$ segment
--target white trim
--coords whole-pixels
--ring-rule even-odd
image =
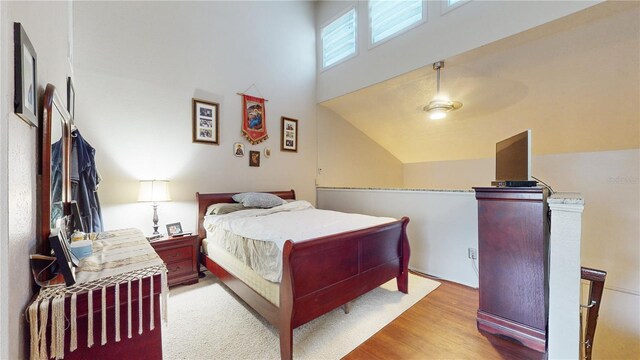
[[[359,47],[358,20],[358,10],[356,5],[350,5],[344,11],[339,12],[328,20],[323,23],[317,30],[318,31],[319,49],[320,49],[319,64],[320,73],[332,68],[349,60],[357,56],[359,52]],[[354,10],[355,38],[355,49],[354,53],[324,68],[324,50],[322,34],[322,30],[327,26],[339,18],[347,13],[353,9]]]
[[[441,16],[462,6],[470,2],[472,0],[461,0],[456,3],[452,5],[449,5],[449,1],[447,0],[441,0]]]
[[[329,187],[316,187],[316,191],[324,191],[347,192],[376,192],[399,193],[411,193],[415,194],[417,193],[444,194],[448,195],[471,196],[475,197],[475,191],[471,190],[453,190],[423,189],[404,189],[382,188],[351,188]]]
[[[428,1],[422,1],[422,19],[419,21],[375,43],[373,43],[372,34],[372,27],[370,14],[369,1],[367,1],[367,15],[368,31],[367,35],[368,39],[368,51],[387,42],[392,39],[404,34],[428,22]]]

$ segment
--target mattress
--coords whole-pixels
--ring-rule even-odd
[[[315,209],[311,204],[305,201],[295,201],[269,209],[259,209],[245,210],[223,215],[211,215],[205,216],[204,226],[207,232],[207,238],[210,243],[224,249],[265,279],[275,283],[280,282],[282,274],[282,249],[285,241],[289,239],[296,242],[349,231],[361,229],[395,221],[397,219]]]
[[[228,252],[217,245],[206,237],[202,242],[202,250],[205,254],[208,257],[226,270],[235,277],[242,281],[274,305],[279,306],[279,284],[269,281],[265,279],[240,260],[235,257]]]

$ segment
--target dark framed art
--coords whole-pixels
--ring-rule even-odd
[[[71,253],[69,247],[69,243],[64,225],[56,230],[59,231],[52,231],[49,240],[52,249],[55,255],[57,266],[58,264],[58,273],[64,277],[65,283],[68,286],[74,285],[76,281],[75,274],[75,269]]]
[[[182,230],[181,223],[179,222],[175,223],[168,224],[166,225],[167,233],[168,236],[173,236],[178,234],[182,234]]]
[[[32,126],[37,127],[38,122],[37,115],[38,111],[37,102],[37,55],[24,29],[17,21],[14,25],[14,112],[27,123]]]
[[[75,111],[75,89],[71,77],[67,77],[67,109],[72,119],[74,119]]]
[[[249,166],[252,167],[260,167],[260,151],[249,151]]]
[[[297,140],[298,136],[298,120],[285,117],[281,117],[281,151],[298,152],[298,144]]]
[[[219,145],[219,104],[212,102],[196,99],[192,99],[193,121],[193,142],[205,143]]]

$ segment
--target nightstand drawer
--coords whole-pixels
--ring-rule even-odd
[[[192,246],[186,246],[184,247],[174,248],[166,250],[157,251],[158,255],[163,259],[165,263],[168,263],[186,259],[190,262],[192,258]]]
[[[197,235],[187,235],[180,237],[164,237],[150,243],[166,265],[168,272],[168,283],[169,287],[180,284],[192,284],[198,282],[198,257],[199,259],[198,247],[199,243]]]
[[[187,260],[176,262],[167,263],[166,265],[168,270],[168,274],[169,280],[173,278],[180,275],[189,273],[193,271],[193,263],[191,259],[187,259]]]

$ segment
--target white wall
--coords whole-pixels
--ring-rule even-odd
[[[428,18],[427,22],[394,39],[369,49],[367,1],[322,1],[318,3],[317,22],[319,26],[325,24],[329,19],[350,6],[355,6],[358,13],[358,56],[318,74],[318,101],[321,102],[366,87],[432,63],[479,47],[595,5],[598,1],[472,1],[442,15],[441,1],[428,1],[424,3],[428,6]],[[321,56],[321,44],[318,39],[318,60]]]
[[[69,11],[68,2],[3,2],[0,9],[1,41],[3,51],[0,60],[1,70],[0,75],[2,91],[2,124],[0,128],[0,145],[2,150],[0,192],[1,203],[0,236],[1,243],[0,260],[2,264],[0,287],[1,298],[0,307],[2,331],[0,358],[20,359],[26,357],[25,348],[28,342],[25,337],[23,311],[31,297],[31,278],[28,255],[35,252],[37,201],[36,193],[37,173],[36,169],[38,128],[31,127],[13,113],[13,62],[13,22],[21,22],[37,54],[37,72],[39,92],[41,96],[47,83],[54,84],[61,95],[66,93],[66,78],[71,72],[71,65],[67,58],[69,47]]]
[[[318,188],[318,208],[338,211],[400,218],[406,215],[410,220],[407,231],[411,249],[409,268],[424,273],[477,288],[478,281],[473,262],[468,257],[468,248],[478,249],[478,224],[477,205],[474,192],[423,191],[403,190],[364,190],[329,188]]]
[[[318,144],[322,144],[322,148],[318,152],[318,171],[317,182],[318,186],[393,187],[403,187],[403,165],[399,160],[333,111],[318,105],[318,135]]]
[[[97,150],[96,161],[104,179],[99,189],[106,228],[137,227],[150,232],[152,211],[148,205],[136,203],[138,179],[169,179],[174,202],[160,204],[159,211],[161,231],[166,223],[180,221],[184,230],[195,230],[196,207],[195,192],[218,192],[295,189],[299,198],[315,201],[314,183],[316,172],[315,36],[314,5],[310,2],[77,2],[74,13],[74,37],[76,68],[76,121],[83,135]],[[191,99],[195,97],[220,103],[220,146],[192,143]],[[250,145],[241,135],[241,97],[235,93],[246,91],[251,94],[265,97],[268,140],[258,145]],[[280,116],[299,119],[299,148],[297,153],[280,152]],[[247,151],[271,148],[273,154],[267,159],[263,155],[260,168],[248,167],[248,156],[240,158],[234,156],[232,151],[234,142],[244,142]]]
[[[582,194],[586,203],[582,221],[582,265],[607,271],[606,289],[603,300],[594,349],[595,353],[606,358],[629,358],[640,351],[640,303],[640,230],[637,223],[640,217],[640,149],[628,150],[561,154],[534,156],[532,160],[532,174],[548,184],[556,191],[574,191]],[[475,186],[487,186],[493,178],[494,160],[490,159],[405,164],[405,183],[412,187],[435,188],[447,188],[447,179],[457,188],[466,189]]]

